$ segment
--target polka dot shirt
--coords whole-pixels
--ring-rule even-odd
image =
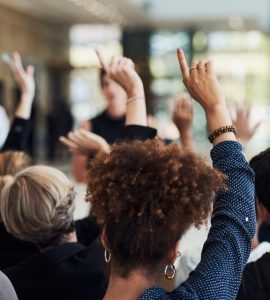
[[[228,141],[216,145],[211,152],[214,167],[221,171],[227,175],[226,183],[228,190],[220,192],[215,203],[211,223],[211,228],[206,242],[203,247],[201,261],[197,268],[192,272],[187,280],[170,293],[161,287],[155,286],[145,291],[138,300],[177,299],[184,299],[191,300],[200,299],[209,300],[213,299],[220,300],[235,299],[240,285],[242,273],[250,253],[252,237],[255,233],[256,220],[255,216],[254,193],[254,173],[245,159],[242,153],[242,147],[238,142]]]

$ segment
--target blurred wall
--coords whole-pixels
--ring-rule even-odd
[[[31,16],[0,6],[0,52],[8,52],[17,51],[21,53],[24,63],[30,63],[35,65],[36,69],[36,75],[38,95],[38,101],[37,105],[44,110],[49,102],[49,77],[48,66],[51,62],[56,60],[63,61],[68,61],[69,57],[69,26],[65,25],[54,24],[48,21],[35,18],[34,16]],[[1,61],[0,68],[0,79],[5,81],[6,85],[6,95],[5,100],[7,107],[11,108],[14,86],[14,82],[10,74],[9,68]]]

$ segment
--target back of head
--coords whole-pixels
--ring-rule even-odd
[[[136,141],[131,143],[124,143],[113,146],[111,152],[97,157],[89,164],[88,189],[88,198],[91,202],[93,214],[97,216],[100,223],[104,225],[105,233],[112,256],[112,265],[114,270],[124,277],[135,268],[142,268],[152,271],[167,259],[168,253],[175,247],[177,242],[192,223],[199,226],[205,222],[211,210],[215,194],[223,185],[223,175],[206,165],[203,160],[193,154],[174,145],[166,146],[157,141],[148,141],[144,142]]]
[[[262,152],[251,159],[250,164],[250,165],[255,172],[255,191],[257,198],[258,202],[263,204],[268,211],[270,212],[270,148],[268,148],[268,149]]]
[[[25,153],[21,151],[6,151],[1,153],[0,154],[0,194],[2,189],[6,183],[10,178],[11,177],[17,174],[18,172],[31,165],[31,158]]]
[[[55,168],[43,166],[33,166],[25,169],[18,173],[3,189],[1,195],[1,201],[0,206],[2,219],[8,231],[15,236],[23,240],[30,241],[42,247],[50,245],[57,245],[63,238],[67,234],[74,230],[73,220],[74,202],[74,196],[73,187],[71,183],[63,173]]]

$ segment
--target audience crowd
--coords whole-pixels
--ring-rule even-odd
[[[1,145],[0,160],[0,299],[45,300],[70,300],[103,299],[107,300],[202,299],[270,299],[270,271],[270,150],[268,149],[246,162],[242,145],[251,139],[260,125],[250,126],[250,108],[245,106],[237,108],[236,117],[232,120],[221,85],[215,73],[213,61],[193,61],[189,67],[182,49],[177,49],[176,58],[180,67],[179,78],[184,84],[189,94],[204,110],[209,132],[209,141],[214,145],[210,153],[213,166],[197,153],[192,131],[194,114],[193,101],[187,94],[177,95],[172,118],[179,132],[180,142],[166,142],[159,137],[156,129],[149,126],[143,83],[131,59],[115,55],[107,64],[101,52],[97,51],[101,67],[100,78],[101,90],[107,101],[107,108],[99,115],[82,123],[79,128],[60,138],[60,142],[72,153],[72,168],[75,179],[87,185],[85,200],[91,204],[90,216],[74,221],[75,195],[73,183],[58,169],[43,165],[35,165],[29,154],[28,138],[31,128],[30,116],[35,93],[34,66],[24,68],[19,53],[12,54],[11,71],[20,90],[20,100],[16,108],[8,134]],[[207,223],[211,219],[207,240],[196,255],[181,253],[182,237],[192,225],[199,228]],[[162,279],[176,281],[174,288],[168,292]],[[176,269],[175,261],[180,258],[181,264]],[[182,271],[181,279],[175,274]]]

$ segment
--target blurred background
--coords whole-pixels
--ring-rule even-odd
[[[114,54],[123,54],[134,60],[143,79],[147,97],[148,112],[154,115],[162,136],[177,138],[177,131],[171,120],[171,114],[174,98],[178,93],[185,90],[181,80],[175,49],[179,47],[185,51],[189,61],[193,59],[210,58],[214,60],[216,71],[223,85],[232,114],[234,114],[236,105],[245,101],[252,105],[251,120],[255,123],[259,120],[264,120],[255,136],[246,146],[247,157],[250,157],[270,145],[270,0],[229,0],[225,1],[207,0],[102,0],[0,0],[0,51],[2,55],[17,51],[21,53],[24,64],[34,64],[36,71],[37,92],[32,117],[34,125],[31,137],[32,154],[37,161],[51,160],[56,164],[69,158],[60,145],[51,153],[48,147],[50,136],[48,129],[48,121],[53,114],[61,112],[72,115],[72,126],[76,127],[80,121],[91,118],[101,111],[104,105],[99,86],[99,65],[93,49],[100,46],[108,60]],[[0,100],[8,112],[12,112],[18,97],[18,92],[8,66],[0,60]],[[208,148],[206,122],[203,112],[196,106],[194,126],[194,137],[201,152],[205,154]]]

